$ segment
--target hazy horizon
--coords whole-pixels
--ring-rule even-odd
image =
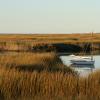
[[[99,24],[100,13],[100,5],[99,7],[100,1],[98,0],[79,0],[75,1],[71,0],[49,0],[51,1],[43,0],[15,0],[4,0],[0,1],[0,33],[42,33],[40,34],[45,33],[88,33],[94,31],[92,32],[100,33],[100,27],[99,29],[100,23]]]

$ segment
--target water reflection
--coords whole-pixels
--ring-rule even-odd
[[[72,58],[73,57],[67,56],[60,56],[61,59],[64,64],[68,66],[73,68],[73,70],[74,68],[76,72],[77,71],[81,76],[85,76],[92,72],[94,72],[96,70],[100,69],[100,55],[96,55],[94,56],[95,62],[95,64],[93,65],[81,65],[77,64],[79,65],[75,64],[71,64],[70,61]]]
[[[70,66],[76,71],[77,71],[80,76],[86,76],[92,72],[94,71],[95,67],[94,65],[81,65],[77,64],[79,65],[75,64],[71,64]]]

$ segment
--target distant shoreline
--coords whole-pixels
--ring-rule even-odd
[[[99,52],[100,48],[100,34],[96,33],[93,34],[93,36],[92,38],[90,33],[86,33],[88,34],[0,34],[0,51],[27,51],[40,52],[44,51],[42,52],[48,52],[53,51],[66,53],[66,52],[70,53],[68,52],[80,52],[86,48],[87,48],[86,51],[89,52],[91,48],[91,41],[92,43],[91,39],[93,40],[94,48],[93,46],[94,50],[98,50]]]

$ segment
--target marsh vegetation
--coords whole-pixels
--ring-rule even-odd
[[[55,49],[51,47],[50,46],[51,50],[47,52],[46,53],[44,48],[44,52],[37,51],[39,52],[23,52],[26,51],[31,50],[33,47],[43,45],[43,46],[52,43],[62,43],[78,44],[82,42],[83,41],[88,40],[84,34],[81,38],[79,34],[73,35],[66,35],[62,34],[64,35],[33,35],[0,35],[0,49],[1,51],[8,50],[18,50],[18,51],[22,50],[22,52],[17,52],[13,54],[0,55],[0,100],[48,100],[99,100],[100,98],[100,71],[97,71],[93,73],[86,77],[80,77],[77,72],[67,66],[63,64],[61,60],[55,52],[51,52]],[[99,35],[96,35],[94,39],[95,43],[99,43]],[[96,37],[98,37],[98,40],[95,40]]]
[[[67,52],[72,51],[72,52],[76,51],[74,52],[80,51],[87,47],[88,45],[88,47],[87,51],[91,50],[90,49],[91,37],[94,43],[94,49],[96,50],[100,50],[100,34],[94,34],[94,35],[92,38],[90,33],[86,33],[88,34],[0,34],[0,51],[25,51],[42,52],[47,52],[54,51],[63,52]]]
[[[80,100],[84,99],[86,100],[100,99],[100,73],[99,71],[91,74],[87,77],[79,77],[77,73],[78,72],[76,72],[70,68],[64,65],[63,64],[59,58],[55,53],[51,52],[52,53],[17,53],[13,55],[0,55],[0,99],[5,100],[40,100],[38,99],[44,100],[48,99],[49,100],[56,100],[60,99],[67,100]]]

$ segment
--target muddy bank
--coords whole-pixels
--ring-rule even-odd
[[[93,45],[92,47],[91,43],[85,43],[73,44],[59,43],[53,43],[51,44],[43,44],[45,45],[41,44],[43,45],[40,44],[36,46],[33,46],[31,50],[35,52],[37,51],[42,52],[43,51],[48,52],[52,51],[65,53],[76,52],[74,53],[81,52],[87,52],[88,53],[92,51],[90,50],[96,51],[100,51],[100,44],[95,44],[97,43],[93,44]]]

